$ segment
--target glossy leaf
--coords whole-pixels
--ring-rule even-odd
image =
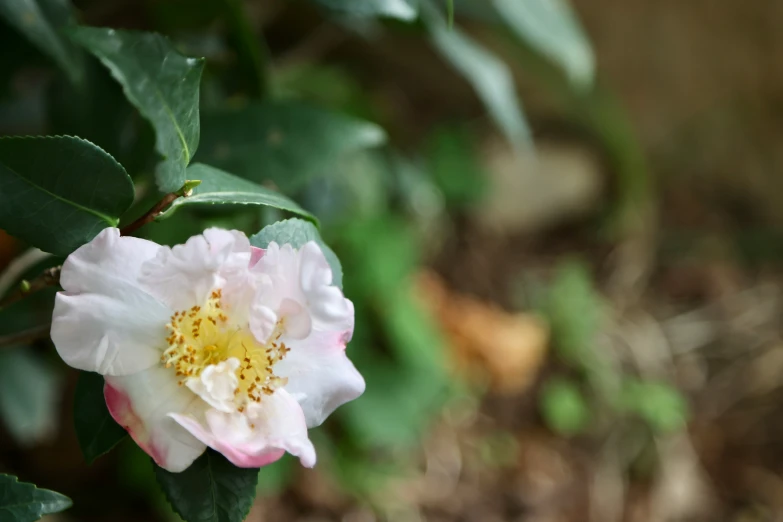
[[[258,103],[203,114],[203,126],[202,141],[197,160],[220,168],[259,183],[272,182],[285,194],[302,188],[315,174],[322,174],[336,168],[338,160],[351,152],[379,145],[385,141],[385,133],[377,125],[296,102]]]
[[[157,171],[158,187],[165,192],[170,192],[179,188],[185,181],[185,168],[190,162],[199,144],[199,86],[204,63],[203,59],[186,57],[177,52],[169,40],[159,34],[88,27],[80,27],[72,31],[72,38],[100,59],[122,86],[129,100],[153,126],[156,132],[156,149],[165,159],[159,165]]]
[[[332,270],[333,276],[332,284],[342,289],[342,269],[339,259],[329,246],[324,243],[316,227],[310,222],[295,218],[278,222],[263,228],[260,232],[250,237],[250,243],[254,246],[265,249],[271,241],[281,244],[290,243],[294,248],[298,248],[310,241],[315,241],[321,248]]]
[[[57,372],[27,347],[4,348],[0,353],[0,419],[17,442],[22,445],[30,445],[42,442],[54,434],[58,424],[61,381]]]
[[[332,11],[345,15],[356,17],[386,17],[395,18],[408,21],[416,19],[417,14],[417,10],[414,4],[409,0],[363,0],[359,1],[353,0],[314,0],[314,2]]]
[[[72,503],[68,497],[53,491],[38,488],[33,484],[21,482],[14,476],[0,474],[0,520],[7,522],[32,522],[38,520],[45,515],[63,511],[71,507]]]
[[[66,255],[93,238],[102,228],[118,225],[121,214],[133,203],[134,193],[133,184],[122,166],[107,153],[90,142],[75,137],[59,136],[55,137],[12,137],[0,138],[0,228],[45,251],[60,255]]]
[[[530,132],[517,95],[512,74],[508,66],[501,59],[455,27],[448,27],[439,11],[429,4],[423,3],[423,10],[434,46],[440,53],[471,85],[488,110],[490,115],[511,142],[517,146],[530,142]]]
[[[493,0],[495,8],[508,25],[518,33],[518,35],[562,67],[573,84],[579,87],[587,87],[592,83],[595,70],[595,58],[591,47],[573,11],[566,0]]]
[[[197,186],[189,197],[179,198],[164,212],[158,218],[163,219],[173,214],[179,207],[191,205],[250,205],[269,206],[297,214],[315,223],[315,217],[303,209],[293,201],[278,192],[271,190],[208,165],[197,163],[190,166],[187,170],[187,178],[193,180],[201,180],[201,184]]]
[[[6,0],[0,2],[0,14],[7,22],[18,30],[30,41],[42,51],[52,58],[68,75],[75,84],[79,82],[83,73],[83,61],[78,47],[74,46],[62,32],[65,27],[76,25],[69,0]]]
[[[92,463],[95,459],[111,450],[118,443],[126,437],[127,433],[111,416],[106,405],[103,391],[104,385],[104,379],[101,375],[91,372],[81,372],[76,388],[74,402],[74,426],[79,444],[87,464]]]
[[[242,522],[248,514],[255,496],[259,470],[236,467],[215,451],[209,449],[187,469],[180,473],[171,473],[155,465],[155,474],[160,485],[175,512],[187,522]]]

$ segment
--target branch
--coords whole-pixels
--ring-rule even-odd
[[[0,336],[0,347],[11,345],[24,343],[48,336],[51,329],[51,324],[44,324],[19,332],[3,336]]]
[[[120,230],[120,235],[125,236],[130,235],[143,226],[151,222],[167,208],[174,201],[180,197],[187,197],[191,195],[194,188],[200,184],[202,180],[187,180],[183,186],[175,192],[167,194],[153,207],[146,213],[131,223]]]
[[[47,269],[32,281],[22,280],[17,290],[1,300],[0,301],[0,310],[1,310],[20,300],[28,295],[38,291],[58,284],[59,282],[62,266],[57,266]]]
[[[2,274],[0,274],[0,297],[4,296],[6,293],[23,274],[30,268],[41,261],[51,256],[53,254],[46,253],[36,248],[31,248],[11,262]]]

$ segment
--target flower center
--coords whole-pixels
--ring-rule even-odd
[[[272,333],[264,344],[259,343],[247,327],[233,323],[221,302],[221,290],[215,290],[203,306],[195,306],[188,310],[175,312],[166,328],[171,332],[166,339],[168,346],[160,360],[166,367],[174,370],[180,386],[192,379],[199,379],[206,368],[235,358],[239,363],[234,370],[238,384],[234,392],[237,409],[241,412],[249,401],[260,402],[264,395],[271,395],[277,388],[286,384],[287,379],[277,377],[273,372],[273,365],[282,360],[290,350],[280,339],[284,331],[284,320],[278,320]]]

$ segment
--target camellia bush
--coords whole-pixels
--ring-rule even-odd
[[[383,128],[322,91],[312,95],[313,85],[352,84],[323,70],[274,71],[268,48],[249,22],[246,6],[237,0],[194,1],[204,18],[224,23],[221,41],[236,57],[228,63],[188,39],[147,32],[88,26],[68,0],[0,0],[0,38],[6,49],[5,78],[31,64],[46,77],[36,94],[5,91],[4,108],[38,106],[20,120],[4,122],[0,144],[0,228],[26,247],[0,277],[0,416],[13,437],[30,443],[52,428],[53,404],[65,365],[79,371],[72,422],[87,466],[129,436],[150,458],[158,483],[174,511],[187,521],[240,522],[251,508],[262,466],[291,466],[287,452],[308,468],[322,462],[358,493],[375,487],[368,467],[393,468],[395,448],[411,446],[428,419],[450,393],[439,334],[406,285],[417,268],[421,226],[463,195],[446,172],[425,173],[422,163],[395,150]],[[529,147],[529,132],[506,64],[454,24],[452,2],[393,0],[314,0],[309,7],[357,36],[406,24],[421,35],[473,88],[498,128],[515,147]],[[466,16],[484,13],[560,65],[573,86],[587,86],[592,78],[592,54],[566,4],[552,0],[496,0],[462,5]],[[30,521],[71,507],[69,498],[8,475],[0,475],[0,520]],[[312,432],[336,410],[334,430]],[[48,354],[56,352],[60,371],[54,371]],[[170,9],[188,9],[183,2],[171,2]]]

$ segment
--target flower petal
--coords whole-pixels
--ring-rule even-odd
[[[252,403],[244,413],[226,413],[213,409],[208,410],[202,418],[197,415],[170,414],[173,419],[204,443],[222,454],[234,464],[240,467],[259,467],[278,460],[286,451],[300,458],[300,462],[307,467],[314,466],[316,459],[315,450],[307,435],[307,429],[304,416],[300,407],[292,396],[282,389],[278,389],[274,394],[264,397],[259,404]]]
[[[136,282],[142,264],[156,255],[160,247],[154,243],[137,238],[121,237],[116,228],[106,228],[89,243],[79,248],[69,256],[63,265],[60,281],[65,291],[56,295],[51,335],[58,352],[65,362],[74,368],[112,375],[134,373],[154,365],[160,356],[160,348],[166,335],[165,326],[171,313],[170,309],[142,289]]]
[[[108,408],[113,418],[126,429],[137,444],[161,467],[172,472],[179,472],[184,470],[205,451],[205,445],[169,417],[169,413],[196,414],[199,408],[203,408],[204,403],[186,387],[178,385],[174,373],[159,366],[155,366],[145,371],[123,377],[106,377],[104,394]]]
[[[184,310],[196,305],[202,305],[206,300],[210,292],[225,281],[225,272],[232,272],[241,267],[247,270],[250,258],[250,247],[247,239],[241,232],[216,229],[208,229],[203,234],[191,237],[185,244],[172,247],[161,247],[157,255],[145,263],[142,269],[140,279],[147,291],[169,305],[173,310]]]
[[[339,333],[335,332],[314,332],[306,339],[297,341],[293,340],[288,343],[291,350],[284,359],[274,366],[274,371],[280,377],[289,379],[284,389],[295,397],[302,408],[309,428],[320,425],[336,408],[360,396],[365,391],[365,381],[345,354],[345,346],[350,337],[350,332]]]
[[[306,299],[315,329],[326,331],[344,331],[353,328],[354,311],[351,302],[344,297],[340,289],[332,285],[332,271],[321,249],[314,241],[309,241],[300,250],[300,284]]]

